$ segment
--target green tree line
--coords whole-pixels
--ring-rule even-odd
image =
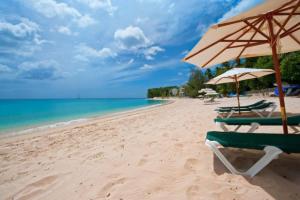
[[[214,89],[221,94],[225,96],[232,92],[235,94],[236,88],[234,83],[222,84],[216,86],[210,85],[205,85],[205,82],[225,72],[234,67],[257,68],[269,69],[273,69],[273,62],[271,56],[263,56],[265,57],[250,58],[246,58],[242,60],[237,60],[223,63],[217,67],[213,70],[209,69],[203,70],[198,69],[194,69],[191,71],[189,79],[186,85],[184,86],[186,95],[194,98],[198,96],[198,91],[204,88],[210,88]],[[280,63],[281,69],[282,81],[291,84],[300,84],[300,52],[291,52],[293,53],[282,54],[280,57]],[[274,87],[275,79],[275,74],[257,79],[248,80],[240,82],[240,90],[241,92],[253,90],[259,90]]]
[[[149,98],[160,97],[165,98],[163,97],[168,97],[173,96],[172,93],[172,89],[176,88],[178,91],[178,86],[168,86],[168,87],[152,88],[148,89],[147,93],[147,97]]]
[[[200,94],[197,92],[203,88],[210,88],[214,89],[219,93],[225,96],[232,92],[234,93],[236,92],[236,88],[234,83],[222,84],[216,86],[212,85],[204,85],[207,81],[225,72],[234,67],[256,68],[269,69],[273,69],[273,62],[271,56],[263,56],[265,57],[247,58],[223,63],[219,66],[213,69],[192,69],[187,83],[183,86],[184,88],[185,95],[194,98]],[[282,81],[291,84],[300,84],[300,51],[294,52],[280,55],[280,65],[281,69]],[[276,82],[274,74],[268,76],[257,79],[248,80],[240,82],[240,93],[247,91],[254,90],[259,90],[267,88],[272,88]],[[172,88],[180,88],[176,86],[172,86],[168,87],[152,88],[148,90],[148,98],[159,97],[166,97],[170,96]]]

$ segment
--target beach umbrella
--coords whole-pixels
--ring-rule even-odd
[[[288,133],[284,96],[282,89],[279,58],[277,54],[291,52],[300,50],[300,0],[267,0],[262,4],[250,10],[226,20],[218,24],[211,26],[198,43],[188,54],[184,59],[184,61],[201,67],[207,67],[222,63],[226,61],[240,58],[255,57],[259,56],[272,55],[275,72],[276,80],[278,87],[282,121],[284,133]]]
[[[218,84],[231,83],[235,83],[236,87],[236,91],[238,103],[238,108],[240,114],[240,108],[239,89],[239,82],[244,80],[255,79],[253,78],[258,78],[275,73],[275,71],[271,69],[264,69],[244,68],[233,68],[218,76],[208,81],[206,84],[216,85]]]

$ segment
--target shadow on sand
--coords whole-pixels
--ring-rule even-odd
[[[248,177],[244,177],[250,184],[258,186],[265,190],[269,194],[276,199],[280,200],[285,199],[300,200],[300,154],[281,154],[278,159],[274,160],[253,178]],[[246,170],[252,165],[263,155],[262,151],[251,150],[247,150],[231,149],[225,148],[227,149],[220,149],[232,164],[239,169]],[[230,173],[227,169],[215,155],[214,157],[214,170],[216,174],[220,175],[226,173]]]

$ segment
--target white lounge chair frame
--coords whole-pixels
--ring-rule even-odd
[[[213,96],[208,99],[203,101],[205,102],[203,103],[207,103],[205,104],[209,103],[213,103],[217,101],[215,101],[216,97],[217,96]]]
[[[252,109],[248,112],[251,112],[256,113],[259,117],[263,118],[267,117],[267,118],[271,117],[277,107],[275,104],[273,104],[268,107],[263,109]],[[218,116],[222,118],[230,118],[234,113],[238,113],[238,110],[234,109],[233,109],[224,117],[221,115],[225,113],[223,112],[216,111],[218,112]],[[271,109],[267,115],[265,117],[262,113],[268,110],[269,109]]]
[[[218,149],[223,147],[221,144],[216,141],[214,141],[206,140],[205,144],[209,147],[220,160],[227,168],[231,173],[238,175],[248,176],[253,177],[258,173],[265,167],[274,159],[278,158],[279,153],[280,154],[284,152],[280,149],[274,146],[268,146],[264,147],[265,155],[260,158],[254,165],[247,170],[246,171],[242,171],[235,168],[221,152],[221,151]]]
[[[248,129],[247,133],[252,133],[256,131],[261,125],[258,123],[254,122],[252,123],[251,124],[249,130]],[[227,132],[231,131],[227,128],[227,124],[224,122],[216,122],[216,125],[220,127],[224,132]],[[289,126],[292,130],[293,128],[294,133],[296,133],[300,132],[300,130],[295,126]],[[244,125],[237,125],[237,127],[232,131],[237,132],[241,126],[246,126]],[[300,125],[300,124],[298,125],[299,127]]]

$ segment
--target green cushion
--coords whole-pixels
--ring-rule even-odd
[[[267,100],[262,100],[260,101],[259,101],[255,103],[248,105],[244,106],[240,106],[240,108],[247,108],[252,106],[256,106],[261,104],[265,102]],[[238,106],[229,106],[225,107],[219,107],[219,109],[227,109],[238,108]]]
[[[260,124],[261,125],[269,126],[282,125],[282,121],[281,117],[277,117],[275,118],[217,118],[213,121],[218,122],[223,122],[227,124],[228,125],[250,125],[255,122]],[[291,116],[287,118],[288,125],[292,126],[296,126],[300,124],[300,115],[296,115],[298,116]]]
[[[287,153],[300,153],[300,134],[290,134],[286,135],[282,134],[255,133],[249,133],[227,132],[223,132],[211,131],[207,133],[206,139],[211,141],[215,141],[219,142],[222,146],[227,147],[240,148],[263,150],[265,146],[274,146],[278,148]]]
[[[268,103],[265,103],[255,106],[248,107],[244,108],[240,108],[241,113],[242,112],[249,112],[253,110],[254,109],[263,109],[267,108],[274,103],[270,102],[266,102]],[[229,109],[220,109],[217,111],[222,112],[230,112],[231,110],[238,111],[239,111],[239,109],[237,108],[233,108]]]

